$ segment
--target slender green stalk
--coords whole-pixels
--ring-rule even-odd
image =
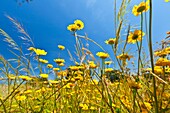
[[[153,57],[152,42],[152,0],[149,0],[150,4],[150,8],[149,21],[149,43],[150,57],[152,70],[153,74],[154,72],[154,61]],[[154,75],[153,80],[153,84],[154,98],[155,104],[154,102],[155,112],[156,113],[160,112],[158,110],[158,104],[156,92],[156,80]]]

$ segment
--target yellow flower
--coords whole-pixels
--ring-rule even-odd
[[[54,80],[50,80],[48,81],[52,84],[58,84],[60,82],[55,80]]]
[[[146,34],[140,30],[135,30],[133,34],[131,31],[128,37],[128,43],[133,43],[133,44],[137,42],[137,41],[141,41],[143,36]]]
[[[135,5],[132,10],[132,13],[136,16],[140,15],[140,14],[149,10],[149,1],[145,2],[141,2],[139,5]]]
[[[115,44],[116,38],[111,38],[105,41],[106,44],[111,44],[109,45]]]
[[[41,77],[47,79],[48,78],[48,74],[40,74]]]
[[[125,54],[121,54],[118,56],[116,57],[121,60],[126,60],[126,59],[130,60],[130,58],[134,57],[130,55],[129,56],[126,52]]]
[[[90,110],[96,110],[97,108],[96,109],[93,105],[92,107],[91,105]]]
[[[165,49],[160,51],[155,51],[154,54],[156,56],[160,56],[158,57],[165,56],[170,53],[170,51],[166,51]]]
[[[8,79],[13,80],[15,80],[16,76],[12,75],[14,74],[9,74],[8,77]]]
[[[26,99],[26,96],[24,95],[20,95],[22,96],[18,96],[15,98],[19,101],[22,101]]]
[[[66,28],[70,31],[74,31],[73,32],[77,30],[77,28],[78,30],[77,25],[73,24],[71,24]]]
[[[165,58],[159,58],[156,62],[156,64],[154,65],[159,66],[170,66],[170,60],[169,60]]]
[[[59,71],[61,69],[57,68],[53,68],[53,71]]]
[[[33,79],[28,76],[20,76],[18,77],[25,81],[31,80]]]
[[[105,71],[107,73],[109,73],[113,71],[113,68],[106,68]]]
[[[78,71],[79,70],[79,66],[70,66],[69,68],[73,71]]]
[[[133,81],[134,80],[128,80],[128,84],[130,88],[138,89],[142,88],[142,87],[141,83]]]
[[[66,48],[62,45],[58,45],[58,47],[60,50],[64,50]]]
[[[33,51],[34,51],[35,48],[33,47],[29,47],[28,50]]]
[[[170,2],[169,0],[163,0],[166,2]]]
[[[97,54],[96,55],[101,58],[104,59],[109,57],[109,54],[104,52],[97,52]]]
[[[154,73],[157,75],[159,75],[163,73],[163,71],[162,67],[158,66],[155,66],[154,69]],[[152,69],[150,68],[145,69],[148,71],[152,71]]]
[[[84,23],[80,20],[75,20],[74,23],[77,27],[78,30],[80,30],[84,28]]]
[[[62,67],[63,65],[64,67],[64,63],[59,63],[61,64],[57,64]]]
[[[88,110],[88,108],[87,104],[83,104],[81,103],[80,102],[79,107],[83,109],[81,110]]]
[[[47,67],[48,68],[53,68],[53,65],[52,64],[48,64]]]
[[[28,90],[24,91],[24,94],[28,94],[32,93],[32,90]]]
[[[54,62],[58,63],[56,64],[64,63],[66,61],[63,59],[54,59]]]
[[[46,55],[48,53],[44,50],[38,49],[33,49],[37,56],[38,55]]]
[[[46,64],[48,63],[48,60],[42,59],[40,57],[39,62]]]
[[[106,66],[107,65],[109,65],[113,62],[111,61],[105,61]]]
[[[93,69],[97,68],[97,65],[93,62],[95,61],[90,61],[89,64],[89,68]]]

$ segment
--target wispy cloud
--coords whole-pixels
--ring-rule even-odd
[[[93,7],[94,5],[97,1],[98,0],[87,0],[86,2],[86,6],[89,8]]]

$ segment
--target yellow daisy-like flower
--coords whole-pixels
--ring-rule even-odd
[[[170,66],[170,60],[169,60],[165,58],[159,58],[156,62],[156,64],[154,65],[159,66]]]
[[[158,66],[155,66],[154,69],[154,73],[157,75],[163,74],[163,70],[162,67]],[[152,71],[152,69],[150,68],[145,69],[148,71]]]
[[[57,64],[62,67],[63,65],[64,67],[64,63],[59,63],[61,64]]]
[[[46,64],[48,63],[48,60],[42,59],[40,57],[39,62]]]
[[[78,30],[80,30],[84,28],[84,23],[80,20],[75,20],[74,23],[77,27]]]
[[[15,98],[19,101],[22,101],[26,99],[26,96],[24,95],[20,95],[22,96],[18,96]]]
[[[107,73],[109,73],[113,71],[113,68],[106,68],[105,71]]]
[[[109,65],[113,62],[111,61],[105,61],[106,66],[107,65]]]
[[[74,32],[78,29],[77,25],[73,24],[69,24],[71,25],[68,25],[67,29],[70,31]]]
[[[53,68],[53,71],[59,71],[61,69],[57,68]]]
[[[106,44],[111,44],[109,45],[115,44],[116,38],[111,38],[105,41]]]
[[[54,59],[54,62],[58,63],[56,64],[64,63],[66,61],[63,59]]]
[[[146,34],[140,30],[135,30],[133,34],[131,31],[128,37],[128,43],[133,43],[133,44],[137,42],[137,41],[141,41],[143,36]]]
[[[34,51],[35,48],[33,47],[29,47],[28,50],[33,51]]]
[[[29,94],[33,92],[32,90],[28,90],[24,91],[24,94]]]
[[[70,66],[69,68],[73,71],[78,71],[79,70],[79,66]]]
[[[109,57],[109,54],[104,52],[97,52],[97,54],[96,55],[101,58],[104,59],[105,59]]]
[[[38,55],[46,55],[48,53],[44,50],[38,49],[33,49],[33,50],[36,54],[36,55],[40,56]]]
[[[65,48],[66,47],[62,45],[58,45],[58,47],[60,50],[64,50]]]
[[[47,79],[48,78],[48,74],[40,74],[41,77]]]
[[[51,80],[50,80],[48,81],[52,84],[57,84],[61,81]]]
[[[139,5],[135,5],[132,10],[132,13],[136,16],[140,15],[140,14],[149,10],[149,1],[145,2],[141,2]]]
[[[25,81],[28,81],[33,79],[28,76],[20,76],[18,77]]]
[[[53,65],[52,64],[48,64],[47,67],[48,68],[53,68]]]
[[[94,63],[89,63],[89,68],[93,69],[97,68],[97,65],[93,62]]]
[[[134,57],[130,55],[129,56],[126,52],[125,54],[121,54],[118,56],[116,57],[121,60],[126,60],[126,59],[130,60],[130,58]]]

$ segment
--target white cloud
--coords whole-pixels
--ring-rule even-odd
[[[93,7],[97,0],[87,0],[86,3],[86,5],[88,8]]]

